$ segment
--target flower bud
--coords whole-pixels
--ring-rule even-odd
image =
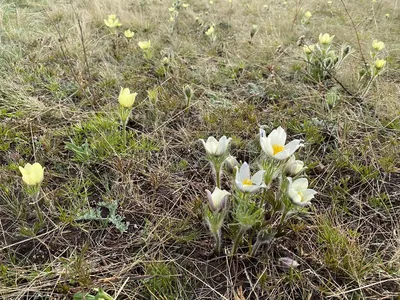
[[[233,173],[236,167],[239,167],[239,163],[235,157],[231,155],[229,155],[225,160],[225,165],[227,169],[230,173]]]
[[[224,190],[220,190],[217,186],[212,193],[208,190],[206,190],[209,206],[210,207],[212,211],[220,211],[224,209],[226,205],[227,198],[230,194],[230,193]]]
[[[283,266],[287,268],[297,268],[300,264],[296,261],[288,257],[283,257],[279,259],[279,261],[282,265]]]
[[[186,99],[190,100],[192,98],[193,94],[193,90],[190,85],[186,85],[183,87],[183,91],[185,95]]]
[[[284,168],[284,172],[289,175],[292,176],[294,176],[298,174],[303,170],[304,170],[304,162],[300,161],[301,160],[296,160],[294,155],[290,157]]]

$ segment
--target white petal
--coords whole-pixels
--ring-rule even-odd
[[[302,202],[302,197],[300,195],[295,189],[292,188],[288,190],[288,194],[291,200],[296,204],[300,205]]]
[[[261,170],[259,171],[252,176],[251,181],[252,181],[254,185],[260,186],[263,183],[264,179],[264,175],[265,171],[263,170]]]
[[[225,190],[222,190],[217,187],[216,187],[212,195],[214,199],[215,198],[221,199],[228,195],[230,195],[230,193]]]
[[[243,192],[244,186],[241,181],[236,178],[235,183],[238,189],[242,190]],[[237,176],[238,178],[238,173]]]
[[[206,191],[208,202],[211,208],[214,210],[216,209],[212,200],[212,196],[211,192],[207,189],[204,191]]]
[[[272,145],[269,138],[261,137],[260,140],[260,144],[262,149],[267,155],[272,156],[273,154],[273,150]]]
[[[239,176],[239,180],[242,182],[246,179],[250,179],[251,176],[250,171],[250,167],[245,161],[240,168]]]
[[[306,189],[303,193],[303,200],[304,202],[308,202],[312,199],[313,199],[315,194],[317,194],[317,192],[315,190],[311,189]]]
[[[308,186],[308,182],[307,178],[298,178],[300,179],[296,179],[291,185],[291,188],[297,191],[302,192],[306,190]]]
[[[289,151],[285,150],[282,151],[274,155],[273,154],[273,158],[280,160],[284,160],[288,158],[291,154]]]
[[[228,151],[227,150],[229,143],[231,140],[231,138],[227,139],[226,136],[222,136],[219,141],[218,144],[218,149],[216,154],[219,155],[221,155]]]
[[[252,193],[258,190],[259,188],[260,190],[260,186],[252,185],[243,185],[243,188],[241,189],[242,191]]]
[[[284,145],[286,141],[286,133],[282,127],[278,127],[278,128],[273,130],[268,137],[270,138],[271,142],[272,145],[276,144],[280,145]]]
[[[206,150],[209,154],[214,155],[217,153],[218,149],[218,141],[212,136],[211,136],[207,139],[206,144]]]
[[[286,145],[285,146],[285,150],[287,150],[290,154],[291,155],[300,147],[305,145],[303,144],[301,144],[301,140],[294,140],[292,141]]]
[[[235,179],[237,185],[239,181],[240,184],[241,182],[239,167],[238,166],[235,167],[236,170],[236,174]]]

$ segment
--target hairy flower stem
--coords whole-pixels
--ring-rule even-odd
[[[29,204],[33,204],[34,206],[35,211],[38,219],[41,224],[42,224],[44,219],[43,218],[43,214],[40,208],[38,203],[39,201],[40,187],[35,194],[31,196],[32,198],[32,202]]]
[[[247,229],[248,228],[242,227],[241,227],[235,238],[232,250],[232,255],[235,255],[237,252],[238,247],[242,240],[244,234],[246,233]]]
[[[122,126],[122,134],[123,144],[125,148],[127,144],[127,124],[131,113],[131,109],[123,108],[125,107],[120,106],[119,109],[119,116],[121,120]]]
[[[125,148],[127,144],[127,132],[126,128],[127,124],[126,123],[128,122],[124,122],[123,124],[123,128],[122,131],[123,129],[122,135],[123,133],[123,142]]]
[[[221,175],[222,163],[215,163],[213,164],[215,173],[216,185],[219,188],[221,188]]]
[[[221,230],[217,230],[219,231],[214,234],[215,243],[214,248],[214,252],[215,254],[219,254],[221,250],[221,244],[222,246],[221,237]]]
[[[374,75],[376,76],[372,76],[372,77],[368,83],[364,91],[361,96],[361,98],[364,98],[369,91],[371,87],[372,83],[375,79],[378,76]]]

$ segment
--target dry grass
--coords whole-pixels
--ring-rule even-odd
[[[346,1],[347,14],[342,1],[286,1],[237,0],[190,1],[188,9],[182,9],[172,31],[168,9],[173,1],[145,0],[118,1],[4,0],[0,4],[0,299],[71,299],[76,292],[93,292],[93,288],[101,288],[117,299],[396,299],[400,289],[400,197],[400,103],[399,99],[400,5],[397,1]],[[309,168],[307,173],[313,188],[320,191],[308,213],[286,224],[286,235],[275,240],[255,258],[242,251],[236,256],[226,255],[232,247],[230,233],[225,231],[224,250],[220,255],[210,254],[214,243],[201,216],[206,189],[213,189],[213,177],[198,139],[212,135],[233,137],[232,153],[241,161],[253,161],[258,154],[257,127],[265,124],[270,129],[282,125],[291,136],[305,139],[306,147],[298,154]],[[333,80],[317,84],[307,79],[302,51],[296,44],[301,35],[307,43],[317,42],[319,33],[335,34],[335,47],[348,42],[354,51]],[[364,56],[368,61],[371,42],[375,39],[384,41],[387,66],[365,97],[359,98],[357,76]],[[45,217],[40,225],[25,192],[17,167],[36,160],[46,166],[40,205]],[[122,234],[110,223],[77,220],[79,215],[102,202],[110,203],[118,201],[118,213],[128,225],[128,231]],[[118,92],[122,85],[138,93],[132,117],[128,124],[128,148],[122,146],[119,123],[116,116]],[[136,32],[130,42],[121,34],[112,34],[102,20],[112,13],[116,13],[123,26]],[[73,152],[65,148],[65,141],[81,145],[87,142],[92,149],[87,162],[76,161]],[[340,98],[336,106],[328,111],[324,98],[331,87],[336,87]],[[150,61],[144,59],[137,43],[150,39],[155,53]],[[182,90],[189,83],[196,92],[187,108]],[[280,262],[281,257],[290,257],[300,264],[299,268],[286,269]],[[158,86],[158,101],[151,104],[146,91]],[[166,74],[160,73],[162,57],[170,57],[170,67]],[[216,39],[213,43],[204,33],[214,23]],[[309,23],[303,25],[300,20],[307,10],[313,13]],[[250,35],[253,24],[258,26],[254,38]]]

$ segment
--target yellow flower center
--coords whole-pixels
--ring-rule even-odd
[[[273,151],[273,155],[275,155],[280,152],[284,150],[284,146],[279,144],[274,144],[273,146],[272,144]]]
[[[250,180],[252,179],[244,179],[242,182],[243,186],[244,185],[250,186],[253,185],[252,181]]]
[[[297,192],[301,199],[300,202],[303,202],[304,200],[304,196],[302,192]]]

